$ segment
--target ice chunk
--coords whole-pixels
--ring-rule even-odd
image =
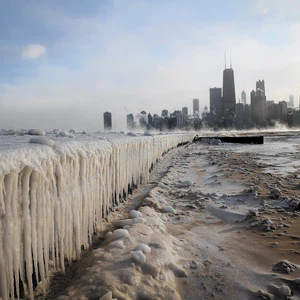
[[[43,130],[37,129],[30,129],[29,131],[28,129],[28,133],[29,135],[33,135],[44,136],[45,134],[45,132]]]
[[[147,245],[143,243],[138,244],[135,248],[135,250],[140,250],[144,253],[147,254],[151,252],[151,248]]]
[[[112,293],[110,290],[109,292],[102,296],[99,300],[118,300],[116,298],[112,298]]]
[[[146,258],[144,254],[141,250],[138,250],[134,251],[130,251],[130,254],[134,261],[138,263],[143,264],[146,262]]]
[[[164,213],[175,213],[175,210],[170,206],[164,206],[163,208],[162,206],[161,212]]]
[[[124,229],[116,229],[112,234],[110,237],[110,240],[117,240],[122,238],[130,236],[129,235],[129,234],[128,230]]]
[[[62,131],[57,135],[55,136],[60,137],[76,138],[75,137],[72,133],[66,131]]]
[[[123,240],[117,240],[112,242],[106,247],[110,249],[116,248],[119,249],[124,249],[125,247]]]
[[[137,218],[131,219],[119,220],[115,222],[115,226],[121,228],[119,227],[129,226],[133,226],[131,225],[141,223],[145,223],[148,221],[144,218],[138,217],[140,218]]]
[[[279,287],[279,291],[281,295],[286,296],[291,296],[292,292],[291,294],[291,289],[286,285],[282,285]]]
[[[130,218],[133,218],[131,219],[135,218],[142,217],[142,216],[141,212],[135,210],[131,210],[130,213]]]
[[[55,143],[54,142],[53,140],[45,138],[46,137],[38,137],[34,138],[31,138],[29,142],[30,143],[34,143],[39,144],[46,145],[50,147],[53,147]]]
[[[53,129],[53,131],[52,132],[57,135],[58,134],[62,131],[59,129]]]

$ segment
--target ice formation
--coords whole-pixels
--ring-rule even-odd
[[[32,275],[41,280],[44,289],[49,275],[49,263],[65,271],[65,260],[79,259],[82,247],[86,249],[90,244],[94,233],[101,230],[102,218],[106,216],[112,207],[119,204],[120,200],[126,195],[129,187],[139,186],[141,182],[147,182],[150,168],[165,152],[181,143],[193,140],[193,134],[184,134],[162,135],[150,137],[130,137],[118,134],[105,134],[105,140],[101,140],[96,134],[90,136],[81,135],[67,141],[63,136],[68,136],[61,132],[56,136],[57,132],[48,135],[54,142],[53,148],[28,143],[28,136],[13,136],[1,135],[0,152],[0,296],[4,300],[15,297],[20,298],[19,292],[21,284],[27,296],[33,299],[33,286]],[[128,231],[124,229],[117,229],[108,238],[111,242],[127,236]],[[115,243],[115,247],[122,247],[122,243]],[[37,131],[31,134],[43,134]],[[147,216],[148,222],[152,218]]]

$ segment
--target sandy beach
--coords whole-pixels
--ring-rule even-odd
[[[47,299],[102,299],[255,299],[300,299],[300,232],[299,194],[300,174],[296,172],[269,172],[270,165],[257,159],[255,152],[233,151],[230,146],[204,143],[192,143],[168,152],[154,169],[149,183],[138,190],[123,204],[111,214],[103,226],[103,235],[96,237],[93,249],[84,253],[80,261],[71,266],[66,276],[55,275],[50,286]],[[36,294],[39,299],[38,288]]]

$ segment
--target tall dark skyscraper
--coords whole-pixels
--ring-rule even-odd
[[[227,109],[230,115],[234,115],[235,113],[236,104],[235,87],[234,76],[234,72],[232,68],[228,68],[230,69],[225,69],[223,72],[223,116],[227,115],[225,113]]]
[[[109,112],[105,112],[104,115],[104,129],[107,130],[111,130],[112,128],[112,114]]]
[[[193,113],[195,116],[196,111],[199,115],[199,99],[193,99]]]
[[[216,88],[210,88],[210,111],[220,118],[222,117],[222,89],[220,88]]]

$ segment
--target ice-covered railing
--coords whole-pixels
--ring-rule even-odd
[[[95,134],[91,136],[78,135],[73,139],[51,135],[47,136],[55,142],[53,147],[37,144],[29,144],[29,135],[19,136],[0,136],[0,297],[4,300],[15,297],[20,298],[19,291],[21,286],[29,297],[33,299],[33,274],[45,289],[45,283],[49,276],[49,264],[64,271],[65,267],[65,260],[79,259],[82,247],[87,249],[94,233],[101,230],[102,220],[114,205],[118,205],[123,193],[127,193],[129,187],[133,185],[138,186],[142,180],[147,183],[150,168],[165,152],[181,143],[192,141],[194,134],[181,134],[159,135],[151,137],[129,137],[125,135],[115,134],[100,135]]]

